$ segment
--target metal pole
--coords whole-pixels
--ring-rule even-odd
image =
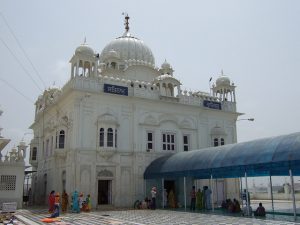
[[[270,186],[271,196],[272,206],[272,210],[274,214],[274,206],[273,195],[272,182],[271,173],[270,176]]]
[[[184,200],[185,210],[185,212],[187,207],[186,206],[186,177],[184,177]]]
[[[240,177],[240,184],[241,188],[240,197],[241,195],[242,208],[244,207],[243,202],[243,195],[242,197],[243,193],[243,189],[242,182],[242,177]]]
[[[214,211],[214,202],[213,204],[214,200],[214,196],[213,183],[213,176],[211,173],[211,180],[210,178],[211,184],[212,197],[211,195],[212,199],[211,204],[212,208],[213,213]]]
[[[291,169],[289,169],[290,178],[291,182],[292,190],[293,204],[294,216],[295,221],[296,219],[296,207],[295,196],[294,185],[294,181]]]
[[[145,178],[144,180],[144,197],[147,197],[146,189],[147,190],[146,188],[147,184],[147,180]]]
[[[217,204],[217,208],[219,205],[218,204],[219,200],[218,189],[218,179],[214,180],[216,181],[216,198],[217,202],[216,200]]]
[[[164,210],[165,204],[164,206],[165,201],[164,197],[165,199],[165,195],[164,192],[165,194],[164,185],[164,178],[162,178],[162,207]]]
[[[250,207],[248,195],[248,189],[247,178],[247,174],[245,171],[245,176],[246,190],[246,199],[247,211],[249,217],[250,215]]]

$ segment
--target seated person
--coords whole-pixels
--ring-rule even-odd
[[[141,209],[148,209],[148,200],[146,197],[141,203]]]
[[[241,210],[239,201],[234,198],[233,202],[234,208],[234,212],[240,212]]]
[[[59,217],[59,206],[56,204],[55,203],[54,210],[54,211],[49,218],[54,218]]]
[[[261,204],[260,202],[258,207],[254,213],[255,216],[259,216],[263,217],[266,216],[265,208],[262,206],[262,202]]]
[[[229,208],[227,208],[229,213],[233,213],[234,211],[234,205],[232,201],[230,200],[232,199],[228,199],[227,203],[227,207]]]

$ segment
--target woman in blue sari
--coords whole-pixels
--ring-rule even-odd
[[[72,212],[74,212],[79,213],[80,211],[79,205],[78,192],[76,191],[75,190],[72,197],[73,203],[72,208]]]

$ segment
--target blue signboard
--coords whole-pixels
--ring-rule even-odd
[[[116,85],[108,84],[104,84],[104,92],[107,93],[122,95],[128,96],[128,87],[125,87]]]
[[[205,100],[203,102],[203,106],[206,107],[213,109],[216,109],[221,110],[221,103],[219,102],[217,102]]]

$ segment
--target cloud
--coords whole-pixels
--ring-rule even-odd
[[[70,72],[69,70],[70,70],[69,62],[62,60],[57,60],[55,63],[53,68],[52,69],[52,78],[53,80],[51,84],[53,84],[54,81],[55,83],[55,85],[61,87],[68,81]]]

